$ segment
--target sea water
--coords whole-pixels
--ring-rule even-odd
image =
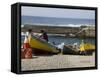
[[[64,43],[68,45],[73,45],[71,44],[77,43],[79,46],[82,41],[83,40],[88,43],[95,44],[95,39],[93,38],[86,38],[84,39],[80,38],[75,38],[65,37],[61,36],[63,37],[59,36],[49,36],[49,42],[53,43],[54,41],[56,45],[57,43],[57,45],[63,43]]]
[[[77,43],[79,46],[82,41],[83,39],[86,43],[90,43],[95,45],[95,39],[93,38],[84,38],[86,39],[78,38],[73,38],[61,36],[48,36],[49,41],[52,45],[54,42],[57,46],[58,45],[62,43],[66,44],[67,45],[71,45],[75,43]],[[25,37],[23,35],[22,38],[21,42],[23,43]]]
[[[48,17],[44,17],[30,16],[22,16],[21,19],[22,20],[21,23],[23,25],[28,24],[32,24],[30,25],[35,24],[42,24],[43,26],[43,23],[45,27],[45,25],[49,25],[53,26],[51,25],[56,26],[64,26],[64,25],[76,27],[75,26],[77,27],[78,25],[78,27],[85,24],[86,25],[95,25],[95,19],[85,19],[71,18],[60,18]]]

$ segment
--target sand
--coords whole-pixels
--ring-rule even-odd
[[[33,56],[33,58],[31,59],[22,59],[21,62],[21,67],[22,71],[29,70],[37,70],[50,69],[54,69],[65,68],[69,68],[84,67],[91,67],[95,66],[95,53],[92,55],[85,56],[81,55],[59,55],[45,56]]]

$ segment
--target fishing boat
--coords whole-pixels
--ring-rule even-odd
[[[57,49],[57,48],[51,44],[42,39],[39,38],[34,36],[32,36],[28,38],[29,40],[29,44],[32,49],[33,49],[33,53],[36,54],[47,54],[58,53],[60,51],[58,50]]]
[[[81,44],[78,46],[73,47],[75,46],[73,45],[64,45],[63,52],[63,54],[82,54],[86,55],[91,54],[95,51],[95,45],[88,43],[86,43],[82,40]]]
[[[63,54],[79,54],[79,53],[78,49],[72,47],[74,46],[71,45],[64,45],[63,52]]]

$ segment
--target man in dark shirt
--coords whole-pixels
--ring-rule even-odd
[[[47,41],[48,43],[48,37],[47,33],[43,30],[41,30],[42,35],[39,37]]]

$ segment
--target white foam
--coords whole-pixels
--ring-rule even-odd
[[[53,26],[66,27],[74,27],[87,26],[94,26],[96,25],[86,24],[46,24],[34,23],[35,24],[31,23],[33,24],[25,24],[27,25],[31,25],[35,26],[33,25],[42,26]],[[24,26],[23,25],[23,27],[24,27]]]

